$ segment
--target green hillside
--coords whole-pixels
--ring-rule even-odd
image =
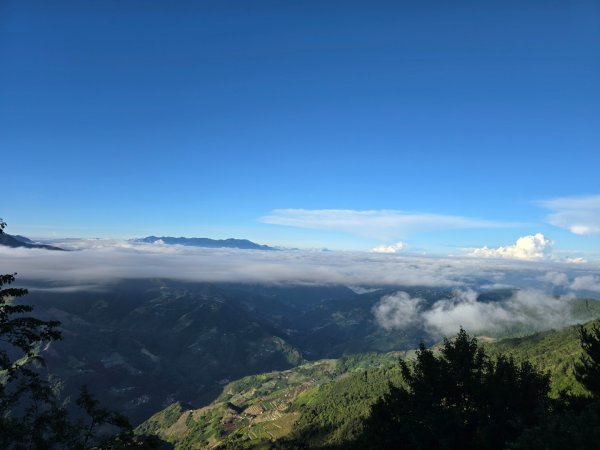
[[[352,441],[362,431],[362,420],[368,415],[370,406],[387,391],[388,383],[395,384],[402,383],[398,367],[369,369],[364,372],[341,378],[308,392],[295,403],[302,412],[293,430],[280,445],[286,448],[303,448],[305,444],[310,448],[324,448]],[[573,374],[573,364],[580,356],[582,352],[577,334],[577,326],[570,326],[559,330],[553,330],[542,332],[519,338],[511,338],[495,341],[484,338],[479,339],[480,344],[484,346],[490,356],[501,354],[512,355],[518,362],[528,360],[537,368],[551,374],[551,395],[555,397],[562,389],[574,394],[585,394],[585,390],[575,380]],[[584,325],[589,329],[593,323],[600,324],[600,318]]]
[[[551,374],[551,395],[555,396],[562,390],[566,390],[573,394],[585,394],[584,390],[575,380],[573,374],[573,362],[579,359],[582,352],[577,335],[577,326],[571,326],[558,330],[551,330],[520,338],[510,338],[486,345],[486,349],[492,354],[502,353],[511,355],[518,361],[528,360],[536,367]],[[600,318],[585,324],[588,329],[593,324],[600,324]]]
[[[174,444],[176,449],[223,448],[239,449],[249,448],[324,448],[349,442],[362,431],[362,422],[369,414],[371,405],[389,391],[389,386],[401,383],[400,371],[396,361],[398,357],[411,358],[411,352],[355,355],[337,360],[322,360],[301,365],[293,369],[246,377],[225,386],[221,395],[211,404],[199,409],[187,409],[177,403],[156,414],[138,428],[139,432],[154,433]],[[491,356],[502,353],[512,355],[517,361],[528,360],[537,367],[552,374],[552,395],[566,389],[575,394],[583,394],[583,388],[576,383],[572,374],[573,364],[581,353],[575,325],[560,330],[543,332],[520,338],[511,338],[493,342],[485,338],[478,339]],[[585,325],[590,327],[596,320]]]
[[[381,393],[387,389],[388,381],[395,378],[390,373],[397,373],[396,364],[399,353],[377,354],[372,353],[334,360],[321,360],[304,364],[289,370],[272,372],[244,377],[225,386],[220,396],[211,404],[199,409],[186,409],[178,402],[151,417],[138,428],[139,433],[155,434],[166,440],[175,444],[177,449],[191,449],[210,448],[220,445],[235,448],[249,448],[278,439],[291,433],[296,422],[301,419],[301,424],[307,421],[302,414],[312,405],[321,408],[327,398],[335,399],[339,392],[345,392],[347,401],[357,401],[361,397],[348,389],[354,379],[359,380],[359,390],[365,387],[364,379],[377,380]],[[363,415],[367,413],[372,396],[363,394],[362,409]],[[349,417],[355,419],[354,411]],[[321,391],[320,386],[328,386]],[[334,416],[334,423],[338,423]],[[328,393],[331,388],[335,390]]]

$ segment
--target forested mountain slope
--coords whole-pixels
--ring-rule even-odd
[[[389,386],[402,384],[402,379],[397,361],[399,357],[411,359],[415,352],[358,355],[337,360],[324,360],[310,363],[282,372],[274,372],[244,378],[226,386],[217,401],[199,409],[187,409],[180,404],[175,404],[155,415],[140,427],[140,432],[153,433],[183,449],[223,447],[230,448],[320,448],[343,444],[359,436],[364,419],[369,415],[371,405],[389,391]],[[573,377],[573,366],[582,353],[575,325],[563,329],[536,333],[526,337],[505,339],[494,342],[484,338],[480,340],[490,355],[504,354],[511,355],[518,361],[529,360],[537,368],[550,373],[552,395],[557,395],[560,390],[568,389],[575,394],[586,392]],[[600,319],[584,325],[589,329],[593,323],[600,324]]]

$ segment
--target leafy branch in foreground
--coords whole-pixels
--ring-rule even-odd
[[[58,404],[49,383],[40,376],[38,369],[44,366],[44,360],[39,354],[40,346],[61,338],[58,328],[60,322],[52,321],[45,321],[25,315],[33,310],[32,306],[15,303],[15,300],[27,294],[27,289],[9,287],[15,280],[15,274],[0,275],[0,442],[3,448],[17,448],[21,445],[27,448],[41,448],[36,444],[37,440],[46,439],[51,442],[66,439],[67,432],[66,414]],[[6,224],[0,219],[0,231]],[[55,435],[50,438],[49,433]]]
[[[16,274],[1,274],[0,279],[0,448],[9,450],[76,449],[84,450],[94,446],[104,449],[153,448],[145,439],[134,436],[132,427],[126,417],[102,408],[86,387],[82,387],[77,404],[86,414],[86,419],[71,420],[67,408],[61,404],[47,378],[42,376],[45,362],[40,353],[42,348],[61,338],[58,321],[47,321],[27,315],[33,311],[32,306],[17,302],[29,292],[25,289],[12,287]],[[0,235],[7,224],[0,218]]]

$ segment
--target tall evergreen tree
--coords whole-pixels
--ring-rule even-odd
[[[579,337],[581,346],[584,352],[580,360],[575,366],[574,371],[576,379],[585,387],[595,399],[600,399],[600,327],[593,325],[590,331],[581,325],[579,328]]]
[[[528,363],[516,364],[509,356],[490,359],[478,345],[462,328],[454,340],[445,339],[438,355],[421,344],[415,361],[412,365],[400,360],[405,387],[391,387],[390,392],[372,407],[372,414],[366,422],[363,434],[357,444],[359,448],[391,449],[395,448],[418,449],[502,449],[506,443],[512,441],[526,428],[536,424],[540,416],[547,408],[547,396],[549,389],[549,376],[537,371]]]

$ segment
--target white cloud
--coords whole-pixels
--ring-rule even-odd
[[[544,207],[552,211],[547,220],[549,223],[558,227],[567,229],[573,233],[579,235],[585,235],[600,234],[600,195],[592,195],[594,196],[572,197],[563,197],[547,200],[540,203]]]
[[[75,284],[111,283],[117,280],[132,278],[167,278],[203,282],[241,282],[339,284],[351,286],[456,286],[462,285],[459,264],[438,267],[425,259],[415,258],[396,260],[383,255],[360,252],[265,251],[233,249],[215,249],[151,244],[104,240],[86,240],[78,242],[70,241],[70,248],[82,249],[69,252],[55,252],[38,249],[12,248],[0,246],[0,260],[7,271],[17,271],[22,277]]]
[[[82,249],[77,251],[63,252],[0,246],[0,273],[19,272],[19,281],[34,280],[38,287],[84,286],[103,286],[123,279],[160,278],[199,282],[330,284],[357,286],[366,289],[394,286],[465,287],[479,288],[483,285],[496,287],[507,285],[518,288],[547,287],[547,283],[539,279],[548,272],[564,272],[571,280],[576,276],[595,275],[600,273],[600,266],[592,262],[583,267],[552,260],[541,260],[534,263],[512,259],[484,259],[472,257],[435,257],[397,254],[392,258],[385,254],[361,252],[266,251],[231,249],[214,249],[168,245],[137,243],[115,240],[71,240],[56,244]]]
[[[265,223],[305,228],[340,231],[362,236],[385,239],[393,239],[414,232],[447,229],[487,228],[513,226],[512,224],[488,221],[469,217],[389,210],[343,210],[329,209],[317,210],[295,209],[277,209],[260,219]]]
[[[481,289],[490,290],[494,290],[503,289],[501,290],[508,289],[513,289],[516,287],[514,286],[509,284],[503,283],[493,283],[489,284],[484,284],[480,286]]]
[[[398,329],[404,328],[420,320],[420,308],[424,301],[419,298],[412,298],[407,292],[397,292],[397,293],[383,297],[372,309],[374,315],[379,325],[387,330]]]
[[[600,277],[595,275],[587,275],[583,276],[576,277],[571,285],[571,289],[576,290],[583,291],[587,291],[600,292]]]
[[[541,281],[551,284],[555,286],[563,286],[567,285],[569,281],[568,277],[565,273],[561,272],[548,272],[539,278]]]
[[[397,253],[405,249],[407,245],[403,242],[397,242],[397,243],[389,245],[382,245],[375,247],[371,250],[374,253],[386,253],[390,254]]]
[[[428,308],[424,307],[424,301],[418,298],[411,298],[406,292],[399,292],[392,296],[383,297],[373,310],[374,315],[379,325],[387,330],[404,328],[409,325],[420,324],[433,336],[441,336],[453,334],[461,327],[472,333],[497,332],[516,326],[525,326],[531,329],[544,329],[566,325],[573,322],[571,318],[571,299],[567,297],[556,298],[541,291],[529,289],[517,291],[510,297],[502,301],[488,302],[478,301],[478,293],[471,289],[455,290],[451,298],[439,300]]]
[[[486,246],[474,249],[469,253],[472,256],[488,258],[504,258],[528,260],[539,260],[547,256],[553,244],[553,242],[545,237],[541,232],[534,235],[524,236],[519,238],[514,245],[502,246],[494,249]]]
[[[455,333],[461,326],[470,332],[487,331],[487,325],[493,322],[497,323],[501,321],[505,321],[509,319],[509,312],[498,303],[485,303],[477,302],[477,293],[471,289],[464,291],[456,291],[451,299],[439,300],[428,310],[423,313],[423,319],[425,327],[431,334],[438,335],[447,335]]]

